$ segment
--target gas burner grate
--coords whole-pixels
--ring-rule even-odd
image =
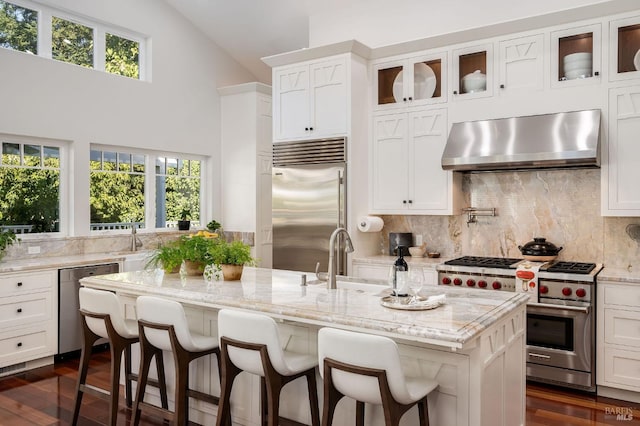
[[[594,263],[587,263],[575,262],[561,261],[553,264],[549,266],[546,270],[547,272],[564,273],[589,274],[596,266]]]
[[[509,268],[516,263],[522,261],[522,259],[514,258],[478,257],[480,256],[465,256],[458,258],[443,262],[447,265],[458,266],[487,267],[505,269]]]

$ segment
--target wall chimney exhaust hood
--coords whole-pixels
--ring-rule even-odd
[[[442,168],[446,170],[463,171],[489,171],[573,167],[600,167],[600,110],[585,110],[580,111],[456,123],[452,125],[442,158]]]

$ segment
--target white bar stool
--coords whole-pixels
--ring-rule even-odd
[[[397,426],[404,413],[417,404],[421,426],[428,426],[429,420],[427,396],[438,387],[438,383],[429,379],[405,377],[400,365],[400,359],[396,342],[386,337],[328,328],[321,328],[318,333],[318,356],[324,381],[324,389],[323,426],[332,426],[333,416],[337,404],[345,395],[356,400],[356,424],[360,426],[364,425],[364,403],[382,405],[384,413],[386,426]]]
[[[138,327],[136,321],[125,319],[122,313],[118,296],[112,292],[85,288],[79,288],[79,301],[83,339],[81,355],[73,414],[72,425],[77,425],[83,394],[87,393],[109,400],[109,425],[116,425],[119,402],[120,380],[120,374],[123,351],[125,364],[124,368],[125,376],[125,400],[128,407],[132,407],[132,380],[137,380],[138,376],[131,371],[131,345],[138,342]],[[111,390],[102,389],[86,384],[86,380],[94,343],[101,338],[108,338],[111,356]],[[159,382],[152,383],[160,389],[161,399],[163,406],[167,407],[167,400],[164,376],[159,374]],[[163,371],[162,359],[158,359],[157,364],[158,371]]]
[[[269,316],[226,309],[221,309],[218,314],[218,332],[220,340],[222,363],[222,378],[220,404],[218,408],[217,426],[230,422],[230,399],[233,383],[237,375],[244,371],[260,376],[261,384],[261,426],[276,426],[280,424],[301,424],[292,420],[279,417],[279,404],[281,389],[288,383],[300,377],[306,377],[311,415],[312,426],[320,426],[316,379],[317,360],[315,356],[286,351],[281,348],[277,323]]]
[[[152,296],[139,296],[136,301],[141,351],[140,370],[140,377],[135,399],[133,425],[138,425],[142,409],[155,413],[170,421],[175,425],[188,425],[189,397],[194,398],[218,405],[218,398],[212,395],[189,389],[189,365],[192,360],[211,354],[216,354],[218,366],[220,372],[220,355],[217,337],[203,335],[190,331],[183,306],[179,302]],[[175,366],[175,409],[173,413],[165,407],[161,408],[143,401],[149,368],[152,358],[161,359],[163,350],[172,352]]]

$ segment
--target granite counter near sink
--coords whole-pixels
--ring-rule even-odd
[[[58,269],[78,266],[82,266],[109,263],[124,263],[128,257],[143,257],[151,252],[140,251],[138,252],[129,252],[99,253],[79,255],[66,255],[56,256],[38,257],[23,259],[6,259],[0,262],[0,273],[23,272],[51,269]]]

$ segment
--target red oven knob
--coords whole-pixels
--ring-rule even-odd
[[[455,278],[453,281],[454,285],[460,286],[462,284],[462,280],[459,278]]]
[[[478,287],[482,288],[486,288],[488,284],[485,280],[481,280],[479,281],[478,282]]]
[[[567,287],[564,287],[562,290],[562,294],[565,296],[569,296],[573,293],[572,292],[571,288]]]
[[[492,284],[493,289],[497,290],[501,289],[502,285],[499,281],[494,281]]]
[[[575,293],[577,297],[585,297],[586,295],[586,290],[582,288],[578,288]]]
[[[469,279],[466,281],[466,285],[470,287],[476,286],[475,285],[475,280],[471,279]]]
[[[542,294],[547,294],[549,290],[549,288],[547,286],[543,285],[541,287],[540,285],[539,292]]]
[[[451,283],[451,279],[448,277],[443,277],[442,280],[442,284],[447,285],[449,285]]]
[[[519,278],[526,280],[531,280],[535,277],[535,273],[532,271],[519,270],[516,272],[516,276]]]

